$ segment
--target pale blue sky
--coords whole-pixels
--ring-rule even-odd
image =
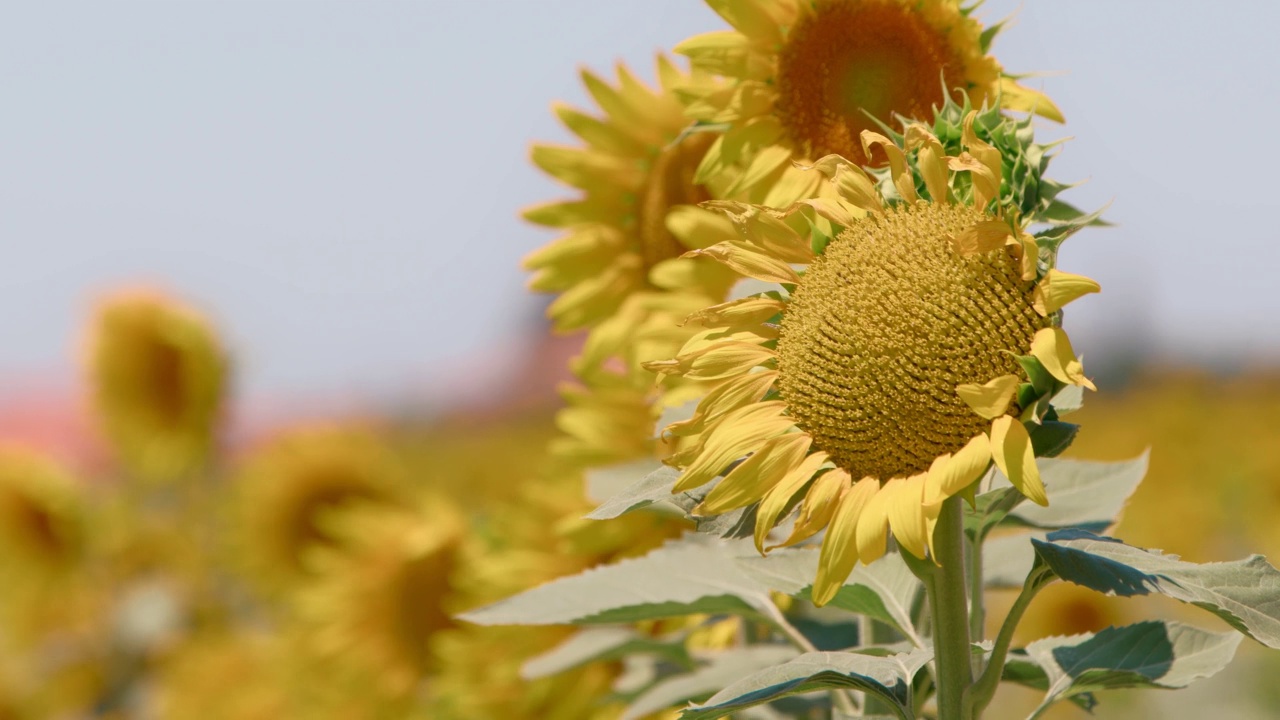
[[[582,64],[606,71],[617,57],[651,72],[653,52],[722,23],[697,0],[328,2],[115,2],[8,2],[0,30],[0,236],[7,251],[0,278],[0,376],[71,376],[73,339],[93,291],[135,278],[160,281],[212,311],[238,351],[241,386],[251,394],[394,393],[526,329],[538,303],[524,292],[518,258],[550,237],[516,219],[518,208],[562,193],[525,162],[532,139],[566,139],[547,109],[552,100],[585,101],[574,71]],[[1107,359],[1120,338],[1157,353],[1243,358],[1280,357],[1280,296],[1272,291],[1280,197],[1275,190],[1280,141],[1270,125],[1280,111],[1273,28],[1280,24],[1280,5],[1238,2],[1233,13],[1165,2],[990,2],[979,13],[989,22],[1019,10],[1017,23],[997,40],[996,54],[1010,70],[1054,72],[1034,82],[1050,92],[1068,115],[1071,141],[1055,167],[1057,178],[1091,180],[1070,196],[1087,207],[1115,199],[1109,216],[1120,226],[1078,234],[1063,251],[1063,268],[1097,277],[1105,292],[1074,305],[1067,325],[1088,358]]]

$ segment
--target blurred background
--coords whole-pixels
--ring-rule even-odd
[[[356,420],[379,427],[411,470],[462,485],[488,472],[495,456],[516,464],[551,436],[556,388],[577,338],[547,339],[543,298],[526,292],[519,260],[551,237],[518,219],[519,208],[568,194],[526,161],[531,141],[570,141],[548,109],[553,100],[589,105],[576,73],[583,65],[604,72],[621,59],[651,80],[654,52],[723,23],[697,0],[398,2],[9,3],[0,33],[0,235],[8,251],[0,279],[0,440],[30,446],[86,477],[114,467],[84,370],[89,322],[103,293],[139,285],[162,288],[209,318],[230,359],[231,379],[222,432],[234,454],[303,423]],[[1121,528],[1126,539],[1202,561],[1280,550],[1280,323],[1280,302],[1269,273],[1280,262],[1273,169],[1280,160],[1280,135],[1267,132],[1280,92],[1270,48],[1280,6],[1256,1],[1217,14],[1180,3],[1023,3],[988,0],[977,13],[988,24],[1015,15],[993,52],[1010,71],[1043,73],[1027,83],[1050,93],[1069,119],[1066,129],[1043,122],[1046,137],[1071,136],[1052,170],[1058,179],[1088,181],[1069,196],[1081,208],[1110,204],[1111,229],[1087,229],[1067,244],[1064,266],[1099,280],[1105,291],[1072,305],[1068,326],[1100,389],[1083,412],[1075,456],[1120,460],[1152,447],[1151,472]],[[1053,632],[1076,631],[1130,616],[1110,604],[1067,599]],[[519,495],[510,475],[482,483],[495,502]],[[1226,695],[1225,678],[1200,686],[1205,698]],[[1272,708],[1275,699],[1254,693],[1248,707]]]

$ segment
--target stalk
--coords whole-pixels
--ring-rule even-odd
[[[970,720],[965,700],[973,679],[971,664],[968,603],[968,589],[965,579],[965,556],[961,497],[951,497],[944,502],[934,534],[934,548],[938,565],[925,581],[933,622],[934,651],[937,674],[939,720]]]

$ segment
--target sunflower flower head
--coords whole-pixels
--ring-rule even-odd
[[[1048,503],[1034,457],[1053,449],[1032,439],[1046,419],[1055,420],[1049,399],[1068,384],[1093,388],[1060,325],[1062,305],[1099,287],[1092,280],[1055,269],[1056,245],[1080,223],[1031,235],[1030,225],[1045,222],[1059,186],[1048,182],[1009,183],[1004,167],[1026,167],[1039,180],[1044,152],[1016,122],[969,110],[943,138],[919,122],[894,138],[864,130],[861,143],[882,149],[890,162],[878,179],[841,156],[823,156],[808,170],[822,175],[819,197],[781,209],[715,202],[743,228],[743,241],[706,250],[745,276],[778,284],[778,289],[709,308],[695,316],[707,327],[675,359],[648,364],[653,371],[716,382],[691,418],[666,429],[691,441],[669,461],[684,470],[674,489],[686,491],[723,476],[694,512],[714,514],[758,503],[756,538],[759,548],[785,512],[798,506],[797,522],[783,546],[800,542],[826,528],[814,598],[819,605],[829,601],[857,562],[871,562],[885,553],[890,532],[904,550],[923,559],[931,554],[932,531],[944,499],[968,492],[993,462],[1033,502]],[[1031,187],[1044,197],[1021,197],[1010,191],[1014,187]]]
[[[349,506],[369,503],[400,507],[406,503],[404,470],[394,455],[371,429],[351,426],[317,425],[290,429],[264,443],[247,457],[235,478],[235,514],[239,528],[237,540],[239,555],[266,589],[291,588],[314,574],[306,558],[317,547],[339,545],[344,539],[323,522],[325,514]]]
[[[673,91],[677,85],[701,86],[706,80],[682,71],[664,57],[658,57],[658,89],[648,87],[624,66],[618,65],[616,84],[583,70],[582,81],[600,110],[598,115],[565,106],[554,108],[559,119],[582,143],[575,146],[535,145],[531,160],[548,175],[579,192],[578,198],[532,207],[523,214],[528,221],[565,232],[563,236],[525,258],[525,268],[534,272],[530,288],[560,294],[547,310],[557,330],[566,331],[592,327],[613,314],[632,294],[681,285],[697,293],[724,294],[732,276],[712,263],[680,259],[697,236],[700,223],[718,221],[695,206],[717,195],[717,180],[713,177],[694,178],[696,169],[716,136],[706,132],[685,132],[690,123]]]
[[[74,481],[52,461],[33,451],[17,446],[0,446],[0,555],[12,588],[30,588],[72,573],[83,557],[85,540],[84,511],[82,493]]]
[[[360,677],[379,678],[386,697],[406,697],[437,665],[430,646],[438,632],[454,627],[451,582],[465,528],[460,514],[441,498],[425,498],[410,508],[391,508],[384,505],[356,505],[330,513],[320,520],[340,543],[315,550],[314,557],[318,580],[305,590],[299,600],[301,612],[316,629],[313,638],[319,655],[332,658]]]
[[[106,433],[123,465],[134,475],[148,481],[174,480],[201,467],[212,447],[222,405],[227,368],[224,352],[208,321],[194,309],[152,290],[129,290],[110,295],[100,303],[91,330],[87,362],[97,411]]]
[[[690,59],[694,70],[727,76],[728,85],[705,84],[681,89],[691,116],[705,123],[729,126],[727,132],[706,154],[697,178],[736,167],[729,193],[762,188],[764,204],[784,204],[812,193],[817,181],[791,167],[788,162],[838,154],[860,165],[885,158],[860,142],[862,133],[898,116],[922,119],[953,96],[968,95],[977,104],[997,100],[1006,109],[1030,111],[1061,121],[1060,112],[1044,95],[1018,85],[988,52],[999,25],[986,30],[972,15],[973,8],[948,0],[706,0],[734,29],[693,36],[675,48]]]

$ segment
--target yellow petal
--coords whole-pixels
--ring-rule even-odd
[[[979,138],[973,129],[973,125],[977,115],[976,111],[970,111],[963,119],[962,142],[968,152],[980,162],[986,166],[998,183],[1002,177],[1002,158],[999,150]]]
[[[975,481],[984,473],[991,463],[991,446],[987,435],[980,433],[973,438],[960,450],[953,455],[944,455],[934,462],[929,471],[925,492],[925,505],[939,505],[946,499],[955,495]]]
[[[818,174],[807,172],[800,168],[794,165],[784,168],[782,174],[776,179],[763,199],[762,204],[768,207],[788,207],[800,199],[810,197],[816,194],[822,179]]]
[[[1037,332],[1032,341],[1031,352],[1052,376],[1064,383],[1086,387],[1096,391],[1095,385],[1084,375],[1082,363],[1077,359],[1066,333],[1061,328],[1049,327]]]
[[[798,203],[812,208],[818,216],[826,219],[837,225],[850,226],[866,215],[865,211],[837,198],[813,198],[798,201]]]
[[[1055,268],[1049,270],[1036,286],[1034,298],[1034,308],[1044,316],[1055,312],[1074,300],[1086,294],[1100,292],[1100,286],[1096,281],[1084,276],[1060,271]]]
[[[715,31],[694,36],[676,45],[672,51],[690,58],[690,65],[698,71],[746,79],[767,79],[770,68],[767,56],[746,37],[739,33],[731,31]]]
[[[987,419],[992,419],[1006,413],[1020,383],[1018,376],[1010,374],[998,377],[982,385],[974,384],[964,384],[956,387],[957,394],[980,416]]]
[[[914,181],[910,170],[907,166],[905,155],[900,147],[887,137],[875,132],[864,130],[861,134],[861,141],[864,153],[868,157],[872,157],[871,146],[878,145],[883,147],[889,161],[891,174],[895,187],[905,203],[914,203],[918,198],[915,189]]]
[[[870,563],[884,555],[886,549],[888,526],[889,495],[883,492],[877,480],[876,494],[870,498],[862,512],[856,532],[856,539],[859,557],[863,563]],[[865,482],[872,478],[867,478],[860,482]]]
[[[742,227],[744,239],[763,250],[772,257],[791,263],[809,263],[815,258],[808,239],[789,226],[784,220],[769,213],[753,207],[743,218]]]
[[[665,433],[677,436],[689,436],[702,432],[708,423],[721,415],[758,401],[772,386],[778,375],[777,371],[764,371],[745,374],[725,381],[719,384],[700,401],[694,416],[690,419],[672,424],[665,429]]]
[[[848,203],[865,211],[883,214],[883,201],[872,179],[862,170],[843,157],[833,154],[822,157],[810,167],[828,177],[837,194]]]
[[[533,147],[530,157],[532,162],[551,176],[573,187],[589,190],[600,185],[610,185],[632,187],[643,181],[643,170],[636,162],[613,155],[588,149],[540,144]]]
[[[732,470],[705,498],[695,509],[694,513],[700,515],[713,515],[749,505],[759,500],[791,470],[798,466],[807,453],[812,441],[808,433],[796,432],[776,437],[766,442],[754,453]]]
[[[1017,489],[1030,500],[1042,506],[1049,505],[1044,486],[1039,474],[1030,437],[1024,425],[1017,419],[1007,415],[996,419],[992,424],[990,441],[992,454],[995,463]]]
[[[698,352],[676,358],[675,366],[668,365],[665,361],[647,364],[648,368],[654,371],[670,374],[678,374],[689,379],[714,380],[737,376],[746,373],[756,366],[774,359],[777,355],[774,350],[751,343],[739,342],[723,342],[714,344]]]
[[[669,210],[665,220],[666,228],[685,246],[691,249],[704,248],[719,242],[737,239],[738,235],[731,221],[722,214],[708,211],[693,205],[680,205]]]
[[[1006,245],[1014,247],[1021,262],[1021,280],[1030,282],[1036,278],[1039,249],[1033,236],[1026,233],[1019,233],[1017,237],[1010,236],[1006,240]]]
[[[795,494],[803,488],[828,459],[827,454],[819,451],[808,455],[769,490],[762,500],[757,512],[754,537],[757,550],[764,554],[764,541],[790,503]]]
[[[850,483],[850,477],[846,471],[837,468],[828,471],[816,479],[806,494],[798,517],[790,535],[785,541],[774,547],[782,547],[791,546],[813,536],[827,526],[841,496]]]
[[[1011,233],[1009,225],[1001,220],[983,220],[967,228],[959,234],[950,238],[953,247],[958,254],[966,256],[987,252],[1003,247]]]
[[[687,468],[675,485],[672,492],[682,492],[704,484],[720,474],[730,463],[759,448],[764,441],[784,433],[794,426],[794,420],[781,414],[784,404],[778,401],[753,404],[738,411],[726,413],[709,432],[708,436]]]
[[[1039,91],[1028,88],[1017,83],[1013,78],[1001,77],[999,85],[1001,106],[1009,109],[1032,113],[1053,121],[1061,123],[1065,122],[1062,112],[1047,95]]]
[[[948,176],[944,150],[938,139],[923,124],[913,123],[906,128],[905,141],[907,149],[918,149],[917,164],[933,202],[938,203],[948,203]]]
[[[926,530],[923,506],[924,490],[928,473],[921,473],[905,479],[899,478],[893,479],[880,491],[889,495],[888,506],[888,517],[891,530],[901,547],[922,560],[926,553]]]
[[[832,600],[848,578],[858,561],[870,562],[870,559],[861,556],[860,543],[855,537],[860,531],[863,515],[879,489],[879,482],[873,478],[865,478],[852,486],[842,496],[830,522],[820,553],[818,570],[811,592],[811,598],[815,605],[822,606]]]
[[[742,244],[734,242],[722,242],[707,248],[686,253],[685,257],[708,257],[722,263],[743,276],[770,282],[795,284],[799,281],[799,276],[789,264]]]
[[[750,190],[769,177],[791,160],[791,150],[787,147],[779,145],[773,145],[765,148],[755,155],[746,169],[736,180],[730,188],[725,191],[725,195],[732,196]]]
[[[656,287],[668,290],[698,289],[720,297],[739,279],[738,275],[722,264],[706,258],[671,258],[657,263],[650,268],[648,276],[649,282]]]
[[[695,322],[707,327],[728,327],[757,325],[767,321],[785,309],[786,303],[777,299],[766,297],[748,297],[708,307],[689,316],[685,322]]]
[[[984,164],[967,152],[962,152],[959,156],[948,158],[948,165],[953,171],[970,173],[972,181],[974,206],[980,209],[985,209],[988,203],[999,195],[1000,177],[995,174]]]
[[[794,12],[788,12],[787,3],[779,3],[774,0],[707,0],[707,5],[727,22],[752,41],[763,46],[771,46],[782,42],[782,27],[791,25],[794,18]]]

